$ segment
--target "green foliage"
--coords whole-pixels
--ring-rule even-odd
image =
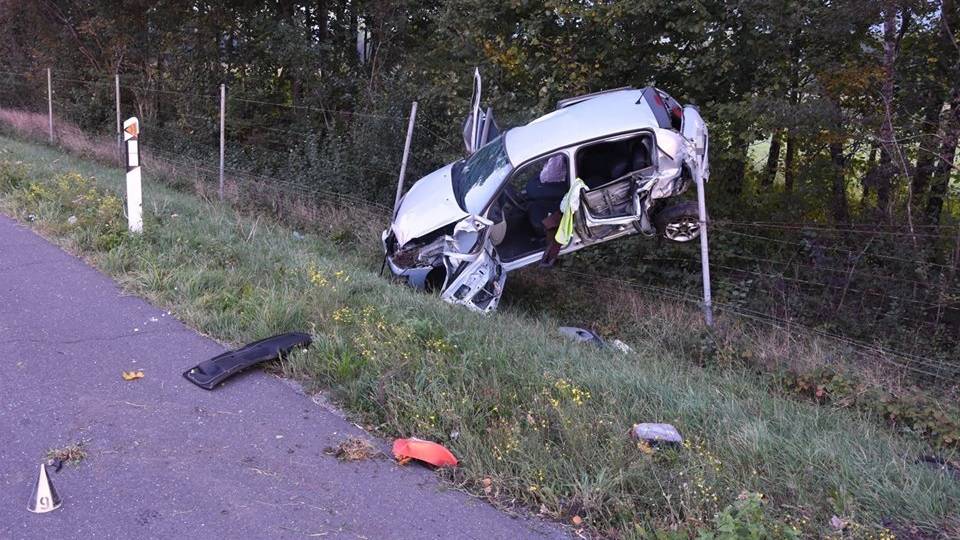
[[[0,192],[7,193],[17,190],[27,179],[28,171],[25,165],[21,162],[11,162],[0,159]]]
[[[126,228],[122,200],[114,194],[97,189],[92,179],[73,172],[60,175],[51,182],[23,181],[22,173],[14,171],[0,164],[0,177],[19,179],[15,182],[7,181],[8,188],[0,191],[10,193],[25,216],[29,214],[54,230],[61,232],[73,229],[82,232],[77,236],[78,248],[108,251],[120,245],[126,239]]]
[[[800,374],[795,373],[787,374],[783,380],[784,385],[792,391],[821,403],[830,403],[858,408],[882,418],[895,428],[930,440],[939,448],[947,450],[960,450],[960,408],[954,403],[937,400],[914,389],[895,394],[858,381],[854,376],[841,373],[832,368],[822,367],[811,372]]]
[[[801,532],[795,527],[778,522],[768,517],[764,509],[764,503],[762,494],[745,492],[740,494],[736,502],[728,506],[714,517],[712,530],[702,532],[697,536],[698,540],[751,540],[784,539],[794,540],[801,538]]]

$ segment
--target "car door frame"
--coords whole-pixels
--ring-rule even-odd
[[[593,216],[583,195],[587,193],[612,189],[618,180],[631,181],[623,177],[612,179],[605,184],[586,190],[581,193],[577,224],[582,229],[607,226],[618,227],[632,224],[642,217],[643,212],[642,203],[639,196],[641,186],[634,186],[633,199],[633,210],[632,214],[607,218]],[[577,154],[585,148],[601,143],[625,140],[641,135],[650,136],[651,144],[651,163],[648,167],[659,173],[659,154],[655,130],[648,128],[643,128],[596,139],[579,144],[572,148],[575,178],[579,176],[577,160]],[[589,239],[591,243],[608,240],[614,237],[624,236],[618,231],[611,235],[605,235],[598,239],[588,234],[590,230],[578,230],[578,235],[583,239]],[[632,174],[639,171],[630,171],[626,174]]]
[[[580,148],[601,142],[628,138],[641,134],[649,134],[653,144],[652,161],[655,168],[659,171],[659,148],[655,129],[645,127],[606,135],[578,142],[546,152],[530,158],[518,165],[514,169],[491,198],[480,214],[486,218],[491,208],[515,173],[531,163],[548,156],[562,152],[567,155],[570,171],[569,176],[571,181],[577,177],[576,153]],[[585,235],[583,229],[582,203],[575,215],[575,235],[572,241],[561,249],[558,255],[562,256],[596,243],[611,240],[637,233],[633,227],[628,227],[606,236],[601,239],[592,239]],[[511,261],[501,261],[502,268],[508,272],[536,263],[541,259],[545,250],[539,250]],[[631,223],[639,219],[638,215],[625,223]]]

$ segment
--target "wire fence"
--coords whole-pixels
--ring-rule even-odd
[[[90,80],[51,72],[48,86],[47,73],[0,71],[0,111],[28,111],[35,114],[21,119],[36,136],[49,130],[48,106],[53,108],[51,140],[95,157],[119,160],[117,117],[139,116],[145,164],[150,158],[173,179],[213,197],[221,175],[231,200],[284,198],[309,202],[330,202],[366,212],[370,219],[386,222],[391,211],[409,113],[396,104],[387,109],[345,110],[314,104],[282,102],[228,88],[222,104],[219,93],[202,89],[193,92],[160,87],[157,83],[120,77],[107,80]],[[956,224],[855,224],[840,227],[827,224],[719,219],[710,222],[715,305],[721,315],[778,331],[832,340],[917,377],[957,384],[960,371],[960,229]],[[559,270],[579,280],[598,280],[615,287],[669,299],[696,309],[701,303],[699,257],[693,249],[644,242],[633,252],[620,243],[582,252]],[[418,117],[407,182],[460,157],[458,125],[443,126],[443,119]],[[224,162],[219,163],[221,119],[224,125]]]

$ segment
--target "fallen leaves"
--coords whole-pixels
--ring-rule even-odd
[[[138,379],[144,378],[144,372],[141,370],[137,370],[135,371],[122,371],[121,375],[124,381],[132,381]]]
[[[493,487],[492,486],[493,482],[491,478],[487,477],[482,480],[483,490],[486,495],[491,495],[493,491]]]

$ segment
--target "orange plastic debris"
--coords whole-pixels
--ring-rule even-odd
[[[393,444],[393,453],[395,457],[402,465],[411,459],[416,459],[428,463],[437,467],[453,467],[457,466],[458,462],[456,458],[451,452],[441,445],[434,442],[413,438],[406,439],[396,439]]]

